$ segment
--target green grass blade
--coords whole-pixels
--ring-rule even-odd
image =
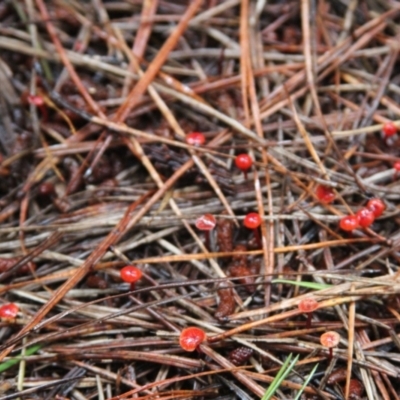
[[[281,279],[275,279],[271,281],[273,282],[271,283],[275,283],[290,284],[302,287],[311,289],[320,290],[330,288],[332,287],[332,285],[315,283],[316,282],[301,282],[289,280]]]
[[[277,383],[284,372],[288,366],[292,357],[292,354],[289,354],[289,355],[282,366],[281,367],[279,371],[264,394],[261,400],[268,400],[276,390],[278,388]]]
[[[16,357],[11,359],[4,362],[0,364],[0,373],[1,373],[15,365],[19,363],[23,357],[19,356]],[[29,356],[34,354],[43,346],[39,345],[34,345],[33,347],[27,348],[25,352],[25,356]]]
[[[312,378],[314,374],[317,369],[319,364],[316,364],[303,384],[300,390],[296,396],[294,400],[299,400],[305,388],[308,384]]]
[[[267,390],[263,396],[261,400],[268,400],[272,397],[275,392],[279,387],[281,383],[291,371],[297,362],[299,358],[298,354],[292,362],[291,363],[292,354],[290,354],[280,369],[278,373]]]

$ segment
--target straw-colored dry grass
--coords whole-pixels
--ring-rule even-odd
[[[291,352],[301,358],[275,394],[275,399],[294,399],[316,363],[318,368],[305,389],[301,399],[400,399],[400,340],[399,335],[400,175],[394,167],[400,160],[400,134],[385,138],[381,128],[390,120],[400,125],[399,49],[400,5],[391,0],[307,0],[77,1],[12,0],[0,2],[0,277],[1,305],[12,302],[20,306],[17,318],[0,320],[0,399],[260,399]],[[343,215],[356,213],[372,197],[384,199],[386,210],[369,228],[346,232],[338,228]],[[193,354],[179,348],[179,333],[188,326],[202,327],[209,337]],[[205,213],[214,214],[218,222],[208,246],[204,233],[195,228],[195,220]],[[118,275],[125,264],[136,264],[144,274],[132,290]],[[249,211],[261,214],[261,247],[242,221]],[[342,338],[331,359],[318,338],[329,329],[338,332]],[[297,304],[311,295],[319,302],[310,326]],[[240,153],[249,153],[255,163],[246,176],[235,167],[234,158]],[[184,142],[186,133],[200,131],[206,135],[205,146],[193,147]],[[315,193],[319,184],[333,191],[335,201],[324,204]],[[356,393],[354,380],[358,381],[363,393]]]

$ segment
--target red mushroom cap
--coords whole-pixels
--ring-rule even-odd
[[[27,97],[28,103],[37,106],[42,106],[45,104],[44,100],[42,96],[29,94]]]
[[[195,350],[202,342],[206,340],[206,334],[201,328],[195,327],[188,327],[183,330],[180,335],[179,342],[181,347],[186,351],[191,352]]]
[[[243,223],[246,228],[250,229],[254,229],[258,228],[261,224],[262,220],[259,214],[257,213],[248,213],[245,217]]]
[[[0,307],[0,317],[3,318],[7,318],[9,319],[14,318],[17,316],[19,309],[19,308],[16,304],[12,303],[8,303],[10,304],[6,304]]]
[[[359,226],[357,217],[354,215],[346,215],[348,216],[344,216],[340,221],[339,225],[342,230],[347,231],[352,231],[358,228],[358,226]]]
[[[120,276],[123,281],[129,283],[134,283],[138,281],[142,277],[142,273],[141,270],[134,266],[129,265],[124,267],[120,270]]]
[[[366,208],[373,212],[373,213],[376,219],[377,218],[382,215],[386,208],[386,206],[384,202],[380,199],[378,198],[374,198],[369,200],[366,206]]]
[[[374,222],[375,218],[374,212],[367,208],[362,208],[356,213],[356,217],[358,221],[359,226],[363,228],[367,228],[368,227]]]
[[[323,203],[329,204],[330,203],[335,199],[335,194],[332,188],[322,185],[318,185],[316,188],[316,195],[319,200]]]
[[[383,130],[382,128],[385,138],[395,135],[397,131],[397,129],[396,125],[392,122],[390,122],[392,121],[388,122],[383,125]]]
[[[246,171],[250,169],[253,163],[253,161],[249,154],[245,153],[244,153],[236,156],[235,161],[236,167],[243,171]]]
[[[328,331],[321,335],[320,340],[321,344],[326,347],[331,348],[335,347],[339,344],[340,340],[340,336],[337,332],[333,331]]]
[[[204,144],[206,140],[204,134],[203,134],[199,132],[192,132],[188,134],[187,134],[185,138],[187,144],[195,146],[200,146]]]
[[[213,229],[216,225],[216,218],[211,214],[205,214],[196,219],[195,225],[197,229],[205,231],[209,231]]]
[[[306,313],[310,313],[314,311],[318,308],[319,304],[314,298],[310,297],[309,297],[301,300],[298,304],[298,309],[302,312]]]

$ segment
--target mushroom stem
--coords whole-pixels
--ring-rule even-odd
[[[261,248],[262,246],[261,242],[261,238],[260,233],[258,228],[254,228],[256,229],[253,229],[255,240],[256,242],[258,247]]]
[[[311,328],[312,320],[312,312],[310,312],[308,313],[307,314],[306,329],[310,329]]]
[[[206,231],[204,232],[205,238],[205,246],[208,251],[210,251],[210,231]]]

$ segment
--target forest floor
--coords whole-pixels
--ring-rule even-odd
[[[222,399],[339,399],[400,400],[400,269],[400,63],[400,3],[388,0],[225,0],[81,1],[7,0],[0,5],[0,399]],[[129,273],[139,275],[137,282],[128,282]]]

